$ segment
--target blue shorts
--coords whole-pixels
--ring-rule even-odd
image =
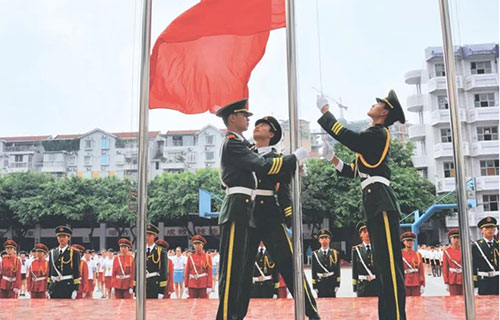
[[[217,271],[217,267],[215,264],[213,267],[213,276],[216,276]]]
[[[184,270],[182,269],[174,269],[174,283],[183,283],[184,281]]]

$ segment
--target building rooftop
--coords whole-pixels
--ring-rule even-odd
[[[11,137],[0,137],[0,140],[3,140],[7,142],[23,142],[40,141],[47,140],[51,138],[51,136],[49,135],[44,135],[42,136],[31,136]]]

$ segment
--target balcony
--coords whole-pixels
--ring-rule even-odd
[[[452,143],[438,143],[434,145],[433,150],[434,158],[436,159],[446,157],[453,157],[453,147]]]
[[[468,112],[468,123],[472,123],[480,121],[498,121],[499,119],[499,108],[500,107],[497,106],[493,107],[484,107],[469,109]]]
[[[418,69],[420,70],[412,70],[406,73],[404,77],[405,77],[405,83],[411,85],[419,84],[421,81],[421,76],[422,70]]]
[[[177,169],[184,169],[186,168],[186,164],[182,162],[165,162],[161,164],[161,168],[164,170]]]
[[[4,152],[34,152],[38,150],[39,150],[40,147],[34,146],[8,146],[4,147]]]
[[[428,80],[428,88],[429,92],[434,93],[438,91],[446,91],[447,89],[446,77],[434,77]],[[462,81],[462,77],[457,75],[456,79],[456,83],[457,89],[462,89],[463,87]]]
[[[442,110],[436,110],[431,113],[431,124],[434,126],[444,123],[450,124],[451,122],[450,110],[449,109],[446,109]],[[467,120],[467,114],[466,110],[462,109],[459,109],[459,118],[461,122],[466,122]]]
[[[409,127],[408,130],[409,139],[413,141],[417,141],[424,140],[425,138],[425,125],[421,124],[417,124]]]
[[[487,191],[498,190],[499,188],[499,176],[480,176],[475,178],[476,182],[476,190],[479,191]]]
[[[468,91],[468,90],[488,88],[497,88],[498,86],[498,74],[497,74],[491,73],[493,74],[476,74],[467,76],[464,81],[464,90]]]
[[[474,157],[488,155],[498,155],[500,150],[499,146],[499,142],[498,140],[495,140],[491,141],[477,141],[472,143],[471,146],[471,156]]]
[[[66,172],[66,162],[64,161],[44,161],[42,166],[41,169],[42,172],[52,173],[61,172]]]
[[[423,108],[423,97],[421,94],[417,94],[415,95],[410,95],[407,99],[407,110],[411,112],[421,112]]]
[[[440,178],[436,179],[436,192],[439,193],[449,192],[455,190],[456,187],[455,182],[455,178],[453,177],[449,178]]]
[[[413,164],[415,168],[420,169],[425,168],[428,166],[427,163],[427,157],[425,156],[413,156],[412,159]]]

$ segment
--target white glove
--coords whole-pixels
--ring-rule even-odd
[[[306,163],[302,163],[304,164],[301,164],[299,168],[299,172],[301,177],[306,177],[307,175],[307,168]]]
[[[114,295],[115,293],[115,288],[112,288],[111,290],[111,294]]]
[[[323,143],[319,150],[319,155],[328,161],[331,161],[335,155],[335,152],[332,146],[324,142]]]
[[[422,284],[420,287],[420,294],[422,295],[424,292],[424,287]]]
[[[212,288],[208,288],[206,290],[208,296],[212,291]]]
[[[160,293],[158,295],[158,299],[163,299],[164,295]]]
[[[317,99],[316,103],[319,110],[322,111],[323,107],[329,104],[328,99],[324,96],[321,94],[322,95],[317,95]]]
[[[339,289],[339,287],[335,287],[335,289],[334,290],[336,294]]]
[[[49,292],[47,291],[46,290],[45,295],[47,299],[51,299],[50,296]]]
[[[72,292],[71,299],[76,299],[77,295],[77,291],[75,290]]]
[[[300,147],[293,153],[296,157],[298,161],[301,161],[307,158],[308,158],[309,155],[307,150],[305,149],[306,148]]]
[[[87,295],[87,293],[85,292],[82,293],[82,298],[85,298]]]
[[[449,284],[446,284],[446,292],[449,292]]]
[[[479,288],[474,288],[474,294],[477,295],[478,295],[478,292]]]
[[[20,289],[14,288],[13,287],[13,292],[16,294],[18,294],[19,290]]]
[[[319,290],[317,289],[313,289],[316,293],[317,295],[319,292]]]
[[[129,288],[129,291],[128,291],[130,295],[133,295],[133,288]]]

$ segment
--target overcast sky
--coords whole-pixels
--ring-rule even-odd
[[[140,0],[0,0],[0,131],[0,136],[83,133],[98,127],[110,132],[138,130],[137,85],[137,63],[139,56]],[[403,106],[414,88],[404,83],[404,73],[424,67],[424,51],[426,47],[442,45],[438,0],[407,1],[395,0],[360,1],[318,0],[321,53],[318,49],[316,0],[296,0],[297,27],[299,102],[300,117],[314,123],[320,114],[315,107],[316,88],[322,88],[327,95],[341,99],[349,108],[345,115],[348,120],[366,119],[366,110],[374,101],[375,97],[385,96],[390,88],[396,89]],[[265,55],[252,74],[249,84],[251,107],[256,116],[273,115],[280,119],[288,118],[285,29],[272,31]],[[498,0],[451,0],[454,45],[498,42]],[[221,120],[210,114],[186,115],[170,110],[151,110],[149,130],[198,129],[210,123],[222,128]],[[193,0],[153,0],[152,43],[172,20],[197,2]],[[321,56],[322,83],[321,85],[319,56]],[[407,118],[414,120],[415,116],[407,112]]]

